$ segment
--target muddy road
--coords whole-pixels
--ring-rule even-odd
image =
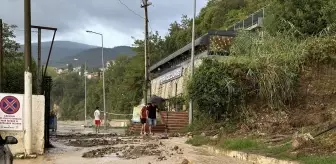
[[[120,133],[120,128],[113,133],[113,129],[110,133],[96,135],[86,132],[72,131],[60,133],[52,138],[51,142],[55,147],[48,150],[46,154],[35,159],[23,160],[18,159],[14,160],[14,164],[186,164],[190,163],[197,164],[242,164],[247,162],[237,160],[226,156],[215,156],[208,153],[202,148],[198,148],[185,144],[186,138],[179,138],[159,139],[161,138],[159,134],[152,137],[145,137],[123,136],[125,135]],[[69,123],[69,126],[73,127],[74,126]]]

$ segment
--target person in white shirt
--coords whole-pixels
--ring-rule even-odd
[[[96,107],[96,109],[94,113],[95,123],[96,133],[99,133],[100,123],[101,125],[100,114],[99,107]]]

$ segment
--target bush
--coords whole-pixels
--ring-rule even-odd
[[[231,119],[237,119],[241,118],[243,111],[249,103],[261,102],[273,108],[283,108],[290,104],[296,98],[298,82],[303,57],[303,53],[305,42],[300,42],[293,37],[279,36],[274,37],[267,34],[262,37],[249,33],[241,32],[235,39],[234,45],[231,48],[231,55],[224,57],[215,57],[216,60],[212,59],[204,59],[203,63],[196,71],[188,86],[188,91],[189,95],[197,104],[202,112],[218,115],[222,115],[226,118]]]

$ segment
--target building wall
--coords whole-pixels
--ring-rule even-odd
[[[32,100],[32,112],[33,110],[32,117],[32,127],[33,125],[32,134],[32,152],[35,153],[39,154],[43,154],[44,150],[44,127],[45,115],[44,117],[45,111],[45,99],[43,95],[33,95]],[[23,153],[25,152],[24,145],[23,136],[24,138],[24,132],[22,131],[0,131],[0,133],[3,139],[7,136],[13,136],[17,138],[18,142],[17,144],[13,145],[9,145],[9,146],[11,150],[14,155],[17,154]],[[24,120],[24,116],[23,114],[23,118]]]
[[[160,83],[161,78],[166,75],[172,72],[172,71],[169,72],[156,78],[151,80],[151,85],[152,95],[155,95],[168,99],[177,95],[184,94],[186,86],[186,83],[188,79],[190,71],[190,61],[186,61],[178,65],[183,68],[182,69],[182,76],[180,77],[165,83],[161,84]],[[206,56],[206,52],[205,52],[201,54],[195,59],[194,65],[196,69],[202,62],[202,57]]]

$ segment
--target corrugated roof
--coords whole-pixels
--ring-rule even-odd
[[[236,31],[226,31],[214,30],[210,30],[210,31],[202,36],[196,39],[195,42],[195,46],[204,45],[208,45],[209,43],[209,36],[213,35],[220,36],[225,36],[232,37],[236,36]],[[191,43],[190,43],[178,50],[173,53],[165,58],[161,60],[149,68],[149,71],[151,71],[155,69],[173,59],[189,50],[191,50]]]

